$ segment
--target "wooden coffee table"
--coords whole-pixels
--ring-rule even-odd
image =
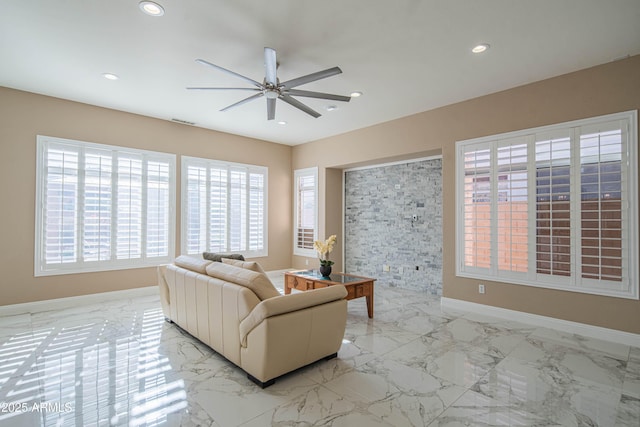
[[[303,291],[335,285],[344,285],[348,293],[346,299],[349,300],[362,297],[366,298],[367,309],[369,318],[373,318],[374,290],[374,283],[376,279],[348,274],[340,273],[333,273],[328,277],[323,277],[318,270],[298,270],[285,273],[284,294],[290,294],[292,289]]]

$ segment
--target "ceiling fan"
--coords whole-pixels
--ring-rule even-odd
[[[318,92],[295,89],[296,87],[342,73],[340,67],[335,67],[296,78],[281,83],[277,76],[277,67],[276,50],[265,46],[264,53],[265,76],[262,83],[209,62],[202,59],[196,59],[197,63],[219,70],[237,77],[251,84],[254,87],[187,87],[188,90],[237,90],[252,91],[256,93],[224,108],[219,111],[226,111],[262,97],[267,99],[267,120],[275,119],[276,100],[279,99],[291,105],[316,118],[322,115],[293,97],[295,96],[349,102],[351,98],[347,96],[336,95]]]

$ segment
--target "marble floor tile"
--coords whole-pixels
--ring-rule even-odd
[[[541,365],[507,357],[470,389],[491,400],[494,406],[503,406],[524,413],[536,413],[546,420],[559,425],[612,425],[615,420],[618,404],[621,398],[621,388],[584,380],[573,375],[569,370],[557,365]]]
[[[640,358],[630,357],[628,362],[626,371],[625,376],[623,380],[623,393],[627,395],[635,398],[640,399]]]
[[[453,345],[457,343],[463,343],[478,349],[482,352],[499,358],[503,358],[513,350],[520,343],[525,340],[528,334],[519,330],[512,330],[505,327],[486,323],[472,321],[466,318],[459,318],[441,326],[427,335],[431,337],[443,342],[447,342]]]
[[[366,408],[368,412],[393,425],[426,425],[433,420],[441,413],[464,392],[465,388],[435,377],[417,369],[387,359],[375,359],[326,384],[326,387],[354,402],[360,408]]]
[[[10,339],[13,338],[16,330],[25,330],[30,331],[31,327],[31,314],[20,314],[18,315],[4,316],[0,318],[0,345]]]
[[[342,396],[329,390],[325,387],[318,385],[291,399],[284,404],[273,408],[241,425],[245,427],[281,426],[300,425],[325,425],[333,423],[338,419],[348,416],[357,410],[356,405]],[[366,416],[368,414],[358,414]]]
[[[428,426],[432,427],[492,426],[550,426],[565,427],[569,424],[561,424],[550,421],[541,412],[542,408],[535,412],[529,412],[511,406],[502,401],[468,390]]]
[[[418,334],[390,326],[383,328],[379,331],[361,335],[355,335],[350,338],[353,344],[359,348],[367,350],[377,355],[382,355],[394,350],[403,345],[420,337]],[[346,338],[350,335],[346,334]]]
[[[554,341],[547,341],[530,336],[522,342],[509,354],[509,358],[514,358],[542,368],[548,367],[579,380],[588,383],[621,389],[627,370],[627,361],[618,359],[596,351],[587,351],[582,348],[559,345]]]
[[[640,349],[476,314],[441,309],[439,298],[412,290],[376,285],[373,320],[368,318],[364,299],[349,301],[346,333],[336,359],[321,361],[279,378],[273,386],[263,390],[248,380],[244,372],[176,326],[164,321],[158,296],[144,296],[58,310],[0,317],[0,406],[0,427],[47,426],[209,426],[214,427],[253,426],[449,426],[476,425],[640,426]],[[271,277],[281,290],[284,276],[280,271]]]
[[[424,334],[433,331],[443,324],[447,323],[450,319],[443,317],[425,314],[420,307],[413,305],[406,306],[384,312],[375,312],[375,318],[376,322],[381,322],[385,324],[389,324],[397,328],[418,334]]]
[[[461,386],[469,387],[474,384],[499,362],[500,358],[495,357],[467,344],[435,339],[425,335],[386,354],[383,357],[421,370],[429,374]]]
[[[247,379],[246,374],[234,368],[225,371],[221,374],[187,387],[187,395],[201,406],[213,420],[223,426],[234,426],[242,424],[269,410],[285,405],[300,395],[307,393],[318,384],[307,377],[300,375],[289,375],[281,378],[272,386],[262,389]]]
[[[517,331],[528,335],[532,333],[538,328],[529,324],[520,322],[478,313],[469,312],[467,313],[462,313],[455,317],[461,317],[470,321],[489,325],[495,327],[509,330],[510,331]]]
[[[573,348],[587,352],[597,352],[621,360],[627,360],[630,352],[630,346],[622,344],[586,337],[580,335],[567,333],[546,328],[537,328],[529,336],[532,338],[554,345]]]
[[[618,406],[615,423],[615,427],[637,427],[640,422],[640,399],[623,395]]]

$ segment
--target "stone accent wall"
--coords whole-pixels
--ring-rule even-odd
[[[442,295],[442,165],[441,158],[403,164],[399,164],[345,172],[345,272],[377,278],[378,283],[417,290],[422,290],[434,295]],[[384,266],[389,266],[389,271],[384,271]]]

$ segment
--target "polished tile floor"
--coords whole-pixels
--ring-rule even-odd
[[[375,319],[367,319],[364,300],[350,301],[347,330],[338,358],[309,366],[279,379],[274,386],[262,390],[249,381],[243,372],[163,319],[158,297],[151,296],[56,311],[0,317],[0,426],[242,426],[463,426],[510,425],[576,426],[640,426],[640,349],[468,313],[444,312],[437,299],[414,291],[376,286]]]

